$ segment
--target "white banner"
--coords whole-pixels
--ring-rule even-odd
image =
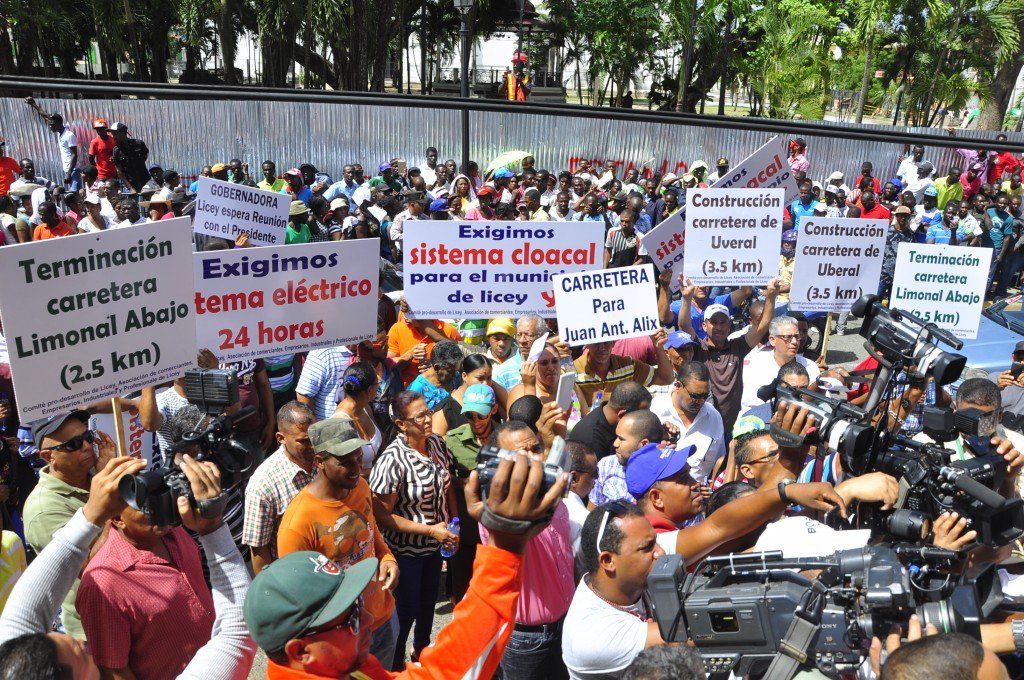
[[[698,285],[765,285],[778,274],[782,226],[784,190],[777,189],[692,189],[687,192],[686,227],[686,246],[684,260],[684,274]]]
[[[222,361],[234,361],[355,343],[375,336],[376,331],[379,260],[379,238],[195,253],[194,279],[197,340],[199,348],[208,348]]]
[[[911,312],[923,319],[951,332],[958,338],[972,339],[977,336],[992,252],[991,248],[984,248],[930,244],[899,243],[889,307]]]
[[[560,337],[572,346],[649,335],[657,331],[660,326],[657,302],[656,275],[652,264],[559,275],[554,276],[554,291]]]
[[[148,470],[164,467],[166,462],[163,454],[160,449],[154,432],[148,432],[144,430],[138,410],[132,408],[124,410],[121,414],[125,437],[126,454],[131,457],[146,460]],[[111,439],[115,439],[114,418],[113,414],[103,413],[92,416],[92,427],[109,435]]]
[[[784,190],[784,199],[787,204],[798,196],[799,190],[788,163],[788,142],[783,138],[776,136],[734,167],[729,172],[714,183],[710,188],[759,188],[763,189],[780,188]]]
[[[815,216],[802,218],[800,222],[790,299],[790,309],[797,311],[841,312],[850,310],[854,302],[865,294],[873,294],[877,291],[888,228],[888,220],[851,218],[828,218]]]
[[[474,222],[413,220],[404,222],[404,293],[411,309],[418,318],[488,318],[496,316],[518,317],[531,313],[549,317],[555,316],[552,277],[558,274],[592,270],[602,267],[604,251],[604,222]]]
[[[262,246],[284,244],[289,210],[292,199],[290,194],[277,193],[207,177],[200,177],[197,195],[196,210],[193,229],[196,233],[209,235],[234,241],[239,234],[246,233],[253,245]]]
[[[683,260],[685,237],[685,209],[679,209],[649,232],[641,236],[642,244],[660,271],[668,269],[680,269]],[[672,275],[670,282],[670,290],[675,291],[679,289],[678,276]]]
[[[192,251],[190,221],[186,217],[128,228],[35,242],[0,249],[0,307],[21,420],[29,421],[68,411],[81,405],[179,377],[196,359],[195,320],[192,313],[193,283],[187,275],[191,268]]]

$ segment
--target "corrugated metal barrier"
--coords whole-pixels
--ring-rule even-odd
[[[404,156],[412,165],[421,163],[426,146],[438,147],[441,160],[460,157],[459,111],[445,108],[380,106],[337,103],[122,99],[39,99],[44,110],[60,112],[79,138],[81,164],[85,164],[95,116],[126,123],[132,135],[148,143],[151,163],[178,170],[184,176],[197,175],[201,166],[240,157],[258,179],[260,162],[274,159],[280,172],[306,161],[339,179],[344,163],[360,162],[370,177],[380,162]],[[701,158],[712,167],[721,155],[736,163],[772,137],[768,133],[717,129],[685,124],[645,123],[545,115],[527,115],[474,111],[470,113],[471,158],[484,167],[498,154],[515,149],[531,151],[537,158],[537,167],[558,171],[573,168],[580,159],[617,162],[620,170],[653,159],[655,170],[680,172],[684,165]],[[897,166],[903,144],[841,140],[830,136],[825,121],[821,136],[806,136],[812,179],[824,180],[834,170],[845,172],[849,184],[867,159],[874,163],[876,177],[889,178]],[[36,113],[20,99],[0,98],[0,135],[6,137],[10,156],[34,158],[39,175],[60,180],[56,139]],[[925,159],[932,161],[941,176],[952,162],[961,163],[953,149],[926,149]],[[935,128],[899,128],[865,125],[878,132],[891,131],[937,133]],[[1010,139],[1024,142],[1024,134],[1009,132]]]

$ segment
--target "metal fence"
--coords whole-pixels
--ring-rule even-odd
[[[204,99],[39,99],[44,110],[60,112],[79,139],[80,159],[84,165],[94,117],[126,123],[132,135],[148,143],[151,163],[177,169],[184,176],[196,175],[203,165],[239,158],[248,163],[255,176],[263,159],[274,159],[280,171],[306,161],[337,178],[344,163],[360,162],[370,175],[380,162],[403,156],[411,165],[421,163],[426,146],[438,147],[442,159],[459,158],[461,141],[458,102],[376,105],[372,96],[354,104],[322,101],[249,101]],[[713,166],[722,155],[734,164],[772,137],[769,132],[711,127],[681,116],[678,123],[649,120],[623,120],[610,110],[607,119],[593,115],[545,114],[530,106],[530,115],[486,110],[470,110],[470,157],[484,167],[499,153],[517,149],[529,151],[537,157],[537,167],[558,170],[574,167],[583,158],[599,164],[612,159],[623,169],[652,159],[655,170],[677,172],[699,158]],[[937,129],[845,124],[847,128],[864,128],[876,133],[876,141],[842,139],[828,122],[799,121],[793,135],[807,138],[812,178],[822,180],[835,170],[846,173],[848,184],[859,172],[861,161],[873,161],[876,175],[885,179],[894,172],[905,145],[884,141],[886,134],[914,132],[935,134]],[[0,98],[0,136],[7,138],[9,155],[34,158],[40,175],[59,180],[59,159],[56,138],[31,108],[18,98]],[[928,148],[925,155],[943,175],[951,163],[960,163],[954,148]],[[1009,132],[1010,140],[1024,143],[1024,133]],[[964,147],[977,147],[975,140],[964,140]],[[740,126],[751,119],[732,119]]]

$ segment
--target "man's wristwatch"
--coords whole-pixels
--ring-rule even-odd
[[[1011,628],[1015,649],[1018,654],[1024,653],[1024,619],[1013,619],[1011,622]]]
[[[786,490],[788,486],[796,483],[796,479],[788,478],[779,482],[777,487],[779,495],[782,501],[788,505],[793,505],[793,501],[790,500],[787,495]]]

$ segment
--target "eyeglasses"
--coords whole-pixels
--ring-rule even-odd
[[[70,439],[61,444],[49,447],[49,450],[56,451],[76,451],[82,448],[84,442],[93,443],[97,440],[94,432],[90,430],[86,430],[85,432]]]
[[[603,517],[597,534],[596,543],[597,552],[600,553],[601,551],[600,545],[608,522],[611,517],[619,518],[628,512],[628,506],[622,501],[614,501],[605,507]]]
[[[789,343],[800,340],[801,336],[798,332],[797,334],[779,335],[771,336],[783,341],[785,343]]]
[[[749,465],[757,464],[771,461],[778,457],[780,453],[780,449],[776,449],[770,453],[766,456],[757,459],[751,460],[746,463]]]
[[[429,421],[432,415],[432,411],[428,410],[414,416],[410,416],[402,418],[402,420],[410,421],[423,422]]]
[[[349,613],[342,621],[335,625],[307,632],[299,637],[309,637],[334,631],[347,626],[354,637],[359,635],[361,624],[361,618],[363,607],[363,599],[360,595],[355,601],[350,609]]]
[[[696,393],[690,392],[687,388],[683,387],[682,388],[690,398],[696,401],[705,401],[712,396],[710,392],[704,393]]]

